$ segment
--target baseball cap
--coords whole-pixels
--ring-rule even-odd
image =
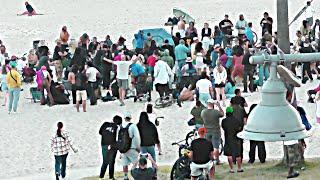
[[[226,109],[226,113],[233,113],[233,107],[229,106],[231,107],[227,107]]]
[[[206,133],[207,131],[205,127],[200,127],[198,130],[198,134],[202,134],[202,135]]]
[[[123,116],[125,117],[123,118],[132,119],[131,113],[129,112],[124,112]]]

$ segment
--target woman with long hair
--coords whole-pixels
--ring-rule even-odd
[[[141,140],[141,153],[144,154],[149,153],[156,162],[155,144],[157,147],[160,155],[161,153],[161,149],[160,142],[156,126],[149,120],[149,117],[147,112],[141,112],[139,120],[139,122],[137,125],[140,134]]]
[[[68,132],[63,130],[63,124],[62,122],[58,122],[57,125],[57,130],[56,132],[51,139],[51,149],[54,154],[55,160],[55,172],[56,180],[59,180],[59,177],[65,178],[66,174],[66,162],[68,154],[71,148],[76,154],[79,151],[74,147]]]
[[[207,107],[207,102],[208,100],[213,98],[214,97],[212,83],[209,79],[206,72],[204,71],[203,71],[200,76],[200,80],[197,81],[196,85],[196,89],[198,93],[198,99],[202,104],[205,107]]]
[[[224,68],[220,62],[221,61],[218,61],[216,66],[213,71],[213,74],[215,81],[216,99],[219,101],[223,100],[222,101],[223,106],[225,106],[225,98],[226,100],[224,89],[226,83],[227,77],[227,72],[225,68]]]
[[[86,61],[86,57],[85,50],[83,48],[79,47],[77,47],[75,51],[74,55],[71,60],[70,64],[70,68],[73,65],[77,65],[79,69],[80,68],[84,68]]]
[[[242,63],[243,59],[243,55],[234,55],[233,58],[232,63],[234,68],[233,69],[232,74],[232,78],[234,82],[239,83],[237,82],[242,82],[244,73],[244,65]]]
[[[200,75],[204,67],[205,67],[204,58],[206,55],[206,51],[203,49],[202,44],[201,42],[198,42],[195,47],[195,51],[194,53],[196,56],[196,65],[195,65],[197,69],[197,74]]]

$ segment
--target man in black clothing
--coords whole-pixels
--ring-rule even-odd
[[[209,179],[213,179],[215,171],[214,165],[212,160],[213,158],[213,151],[214,149],[212,143],[204,137],[206,137],[206,127],[202,127],[198,129],[198,133],[199,137],[198,139],[193,140],[191,144],[189,157],[192,159],[192,163],[190,164],[191,174],[191,180],[195,180],[197,177],[201,175],[202,171],[201,169],[206,169],[210,172],[209,175]]]
[[[113,64],[110,63],[104,60],[105,59],[113,60],[112,59],[112,53],[110,49],[110,46],[106,45],[103,45],[103,51],[104,53],[101,58],[101,72],[103,83],[103,88],[108,90],[110,89],[111,79],[111,74],[110,74],[112,70]]]
[[[309,78],[312,82],[313,79],[312,74],[310,67],[310,62],[304,62],[303,64],[302,79],[302,83],[305,84]],[[308,38],[306,38],[302,45],[302,46],[299,51],[301,52],[299,53],[313,53],[314,51],[314,50],[311,45]]]
[[[219,23],[219,27],[224,35],[224,36],[223,39],[223,45],[225,48],[227,44],[230,44],[230,38],[226,37],[225,35],[229,35],[230,37],[232,34],[232,30],[233,24],[228,18],[230,17],[227,15],[225,15],[225,19],[223,20]]]
[[[100,172],[100,178],[104,178],[106,170],[109,164],[109,179],[114,179],[114,167],[116,155],[117,154],[116,141],[118,125],[121,125],[123,119],[119,116],[114,116],[113,118],[113,122],[105,122],[100,128],[99,133],[101,136],[101,145],[102,149],[103,161]]]
[[[174,47],[171,45],[170,45],[168,40],[166,39],[164,42],[164,44],[161,48],[163,52],[166,48],[167,49],[169,50],[169,54],[172,58],[173,56],[174,61],[175,59]]]
[[[260,24],[262,28],[262,35],[263,37],[266,32],[267,32],[272,35],[272,28],[273,20],[270,16],[269,18],[269,14],[266,12],[264,13],[264,17],[261,21]]]
[[[244,107],[248,107],[248,104],[247,104],[245,99],[241,96],[241,92],[240,89],[236,89],[235,92],[235,94],[236,96],[230,99],[232,100],[230,101],[232,105],[239,105],[244,108]]]
[[[96,51],[98,46],[97,37],[93,37],[92,43],[91,41],[88,47],[88,51],[90,56],[93,57],[95,53],[95,51]]]
[[[244,92],[248,92],[247,87],[248,89],[248,75],[249,77],[249,88],[250,92],[252,92],[254,91],[253,84],[254,86],[254,81],[253,77],[254,75],[255,65],[250,64],[249,60],[251,56],[251,54],[248,48],[245,48],[245,52],[243,58],[242,64],[244,65],[244,74],[243,78]]]

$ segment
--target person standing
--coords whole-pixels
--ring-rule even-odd
[[[219,150],[221,139],[220,119],[221,118],[224,116],[224,113],[219,103],[220,102],[216,102],[212,99],[209,99],[207,102],[207,109],[204,109],[201,113],[201,118],[203,119],[204,125],[204,126],[207,130],[206,139],[207,139],[212,142],[212,143],[214,150],[213,154],[216,161],[216,165],[220,163],[219,158]],[[214,104],[216,104],[219,110],[214,109]]]
[[[228,157],[228,161],[230,168],[230,173],[234,173],[233,164],[233,157],[235,157],[237,162],[238,168],[237,172],[243,172],[242,166],[241,149],[241,143],[242,143],[238,137],[237,138],[237,133],[241,132],[242,128],[242,127],[241,123],[237,120],[235,118],[232,113],[233,113],[233,108],[231,107],[227,107],[226,112],[226,118],[222,120],[222,129],[224,130],[225,136],[224,155]]]
[[[116,76],[119,88],[119,96],[120,106],[124,106],[125,105],[124,100],[126,95],[126,91],[129,87],[129,81],[128,83],[129,75],[129,70],[130,66],[132,63],[132,61],[127,61],[127,55],[126,57],[123,53],[121,56],[121,61],[114,61],[104,58],[104,61],[114,64],[117,66],[116,73],[117,71],[117,75]],[[137,58],[136,56],[133,56],[132,59],[133,60]]]
[[[244,107],[248,107],[248,105],[244,97],[241,96],[241,92],[240,89],[236,89],[235,92],[236,97],[235,95],[235,97],[231,98],[231,104],[235,105],[239,105],[244,108]]]
[[[250,144],[249,159],[248,163],[250,163],[250,164],[254,163],[255,159],[255,155],[256,145],[258,148],[258,156],[261,163],[265,163],[266,156],[266,152],[265,145],[264,141],[258,141],[250,140]],[[248,115],[249,116],[252,111],[257,105],[258,104],[252,104],[250,107],[250,109]]]
[[[138,128],[135,124],[131,123],[131,119],[132,119],[131,113],[127,112],[124,113],[124,117],[125,121],[122,124],[119,132],[118,139],[118,147],[120,152],[122,153],[120,157],[122,162],[124,175],[124,180],[129,180],[128,175],[128,167],[130,164],[134,164],[138,162],[141,140]]]
[[[99,133],[101,136],[101,146],[102,150],[103,162],[101,167],[100,174],[99,178],[103,179],[105,175],[106,170],[109,164],[109,179],[114,179],[114,167],[117,150],[116,142],[117,132],[118,126],[122,124],[122,118],[119,116],[114,116],[113,118],[113,122],[104,122],[102,126],[100,128]]]
[[[76,104],[77,112],[81,112],[79,110],[80,105],[80,101],[82,101],[83,111],[86,112],[86,105],[87,95],[86,88],[87,90],[88,79],[85,73],[85,70],[81,67],[80,69],[79,67],[77,74],[75,75],[76,89]]]
[[[145,154],[149,153],[156,162],[156,159],[155,144],[157,147],[160,155],[161,153],[161,149],[159,137],[157,129],[155,125],[151,122],[147,113],[148,112],[141,112],[139,120],[139,122],[137,125],[141,139],[141,153],[144,154]]]
[[[96,69],[91,61],[90,61],[87,63],[88,67],[86,71],[86,74],[88,78],[88,93],[90,100],[90,105],[96,105],[97,103],[97,98],[95,93],[96,89],[98,89],[99,85],[98,87],[97,77],[100,77],[100,74],[98,70]]]
[[[60,39],[62,43],[62,45],[66,45],[64,46],[68,45],[69,38],[70,36],[68,30],[67,32],[67,27],[65,26],[63,26],[60,34]]]
[[[2,66],[1,64],[1,69],[2,69],[0,78],[1,86],[1,90],[4,94],[4,104],[3,102],[2,106],[6,106],[7,104],[8,97],[9,95],[8,90],[8,86],[6,78],[8,72],[10,71],[9,66],[9,62],[10,62],[9,60],[5,60],[5,62]]]
[[[11,61],[13,62],[10,62],[11,70],[10,69],[6,76],[7,86],[8,84],[9,98],[8,113],[10,114],[13,108],[13,112],[16,113],[17,111],[18,104],[20,95],[21,87],[21,75],[18,73],[17,68],[17,64],[15,61]]]
[[[179,46],[178,44],[175,48],[175,53],[176,63],[177,73],[176,73],[178,77],[179,77],[183,76],[181,74],[181,69],[184,65],[186,61],[187,57],[187,54],[190,53],[190,48],[188,48],[185,44],[185,42],[182,38],[179,42]]]
[[[210,39],[212,34],[212,30],[213,29],[209,28],[209,24],[208,23],[204,23],[204,27],[201,32],[201,41],[203,41],[204,37],[206,37]]]
[[[57,129],[56,133],[52,136],[51,141],[51,149],[54,154],[55,160],[55,172],[56,180],[59,180],[60,175],[61,176],[63,180],[64,179],[66,175],[66,171],[67,157],[70,150],[71,148],[75,154],[79,151],[73,146],[73,144],[68,132],[63,130],[63,123],[58,121],[57,125]]]
[[[41,105],[43,105],[47,104],[47,99],[50,99],[49,100],[49,106],[53,106],[55,104],[51,91],[51,84],[52,80],[51,76],[46,67],[47,66],[42,66],[40,70],[36,72],[36,77],[38,88],[41,92],[41,97],[40,101]],[[45,96],[44,90],[46,90],[47,94],[47,98]]]
[[[238,44],[242,45],[243,36],[245,35],[245,29],[248,25],[246,20],[244,18],[243,14],[240,14],[239,16],[239,20],[237,21],[236,26],[235,26],[238,31],[238,36],[240,43]]]
[[[206,72],[202,72],[200,77],[200,81],[199,79],[196,84],[196,88],[198,92],[199,95],[198,96],[199,100],[204,107],[207,107],[207,101],[213,97],[214,97],[212,84],[207,75]]]
[[[262,28],[262,35],[263,37],[266,32],[272,35],[272,28],[273,20],[270,16],[269,18],[269,14],[266,12],[265,11],[263,19],[260,21],[260,25]]]
[[[249,60],[252,55],[251,54],[249,50],[248,45],[244,47],[244,54],[242,64],[244,66],[243,83],[244,88],[243,92],[248,92],[248,75],[249,77],[249,91],[252,92],[254,91],[253,84],[254,86],[254,80],[253,78],[255,69],[255,65],[250,64]]]
[[[215,83],[216,97],[218,101],[222,101],[224,107],[225,105],[225,98],[226,100],[224,89],[227,79],[227,73],[226,69],[225,69],[220,61],[218,61],[216,66],[213,71],[213,74],[215,81],[214,80]]]
[[[308,21],[308,24],[311,28],[313,25],[313,18],[315,11],[313,8],[312,6],[311,8],[311,1],[307,1],[307,8],[305,12],[305,16],[307,21]]]
[[[229,16],[227,15],[225,15],[224,21],[223,19],[219,24],[219,27],[224,35],[223,42],[223,46],[224,48],[228,45],[230,44],[230,38],[229,38],[225,35],[232,36],[232,31],[233,23],[229,20]]]
[[[155,65],[154,71],[154,75],[155,79],[154,82],[156,89],[156,90],[159,94],[161,99],[169,94],[169,83],[170,83],[173,76],[172,70],[171,69],[167,63],[160,59],[158,59]]]

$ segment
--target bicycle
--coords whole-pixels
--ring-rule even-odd
[[[197,131],[198,130],[194,129],[188,133],[187,134],[185,140],[185,144],[188,146],[190,146],[192,141],[197,138],[198,134],[197,136]],[[224,148],[224,143],[222,137],[220,140],[219,153],[219,155],[222,155]]]
[[[188,154],[190,151],[190,146],[186,144],[181,144],[182,142],[186,142],[186,140],[181,140],[181,141],[173,143],[171,144],[174,145],[178,145],[179,147],[178,154],[179,152],[179,157],[174,164],[171,170],[170,177],[171,180],[179,180],[190,179],[191,175],[191,170],[190,168],[191,160],[188,156]],[[209,173],[207,169],[201,169],[202,172],[200,176],[197,177],[198,180],[209,180]]]

